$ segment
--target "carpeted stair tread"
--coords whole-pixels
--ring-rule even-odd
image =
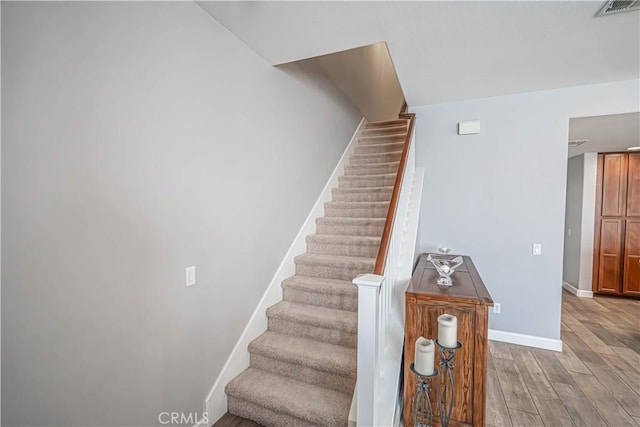
[[[329,266],[347,268],[362,268],[364,272],[368,271],[370,266],[371,267],[375,265],[375,258],[331,255],[319,254],[305,254],[294,257],[294,262],[297,264],[308,264]]]
[[[375,257],[360,257],[352,256],[308,253],[295,258],[295,271],[298,275],[314,277],[321,277],[342,280],[351,280],[361,273],[371,272],[375,265]]]
[[[355,155],[368,154],[383,154],[395,152],[402,151],[404,145],[404,141],[398,141],[396,142],[387,142],[367,145],[361,144],[358,145],[354,148],[353,153]]]
[[[363,164],[382,163],[394,161],[399,161],[402,155],[402,150],[398,151],[383,153],[352,153],[350,157],[350,165]]]
[[[402,124],[391,126],[381,127],[365,128],[361,131],[360,136],[365,136],[378,135],[389,134],[404,133],[406,136],[407,128],[407,123],[402,123]]]
[[[318,424],[313,423],[279,412],[269,409],[246,400],[227,395],[228,407],[228,412],[239,417],[254,421],[259,425],[269,427],[293,426],[298,427],[318,427]]]
[[[312,385],[265,371],[250,367],[234,379],[226,386],[225,390],[228,395],[255,405],[318,425],[327,426],[345,426],[350,409],[352,397],[347,394]],[[242,402],[235,402],[236,406]]]
[[[381,236],[384,228],[385,218],[353,218],[331,217],[316,218],[316,234],[342,234],[366,236]]]
[[[385,201],[365,202],[332,202],[334,201],[324,203],[325,216],[330,217],[363,217],[367,218],[376,217],[386,217],[389,207],[389,202]]]
[[[365,129],[394,126],[405,125],[408,123],[406,119],[392,119],[394,120],[389,120],[377,121],[369,122],[365,124]]]
[[[357,287],[350,281],[295,275],[284,280],[281,285],[283,290],[283,300],[295,303],[312,305],[341,310],[355,312],[357,311]]]
[[[399,165],[399,161],[395,161],[391,162],[383,162],[379,163],[365,164],[349,165],[345,167],[345,175],[363,175],[380,174],[397,173]]]
[[[361,257],[376,257],[379,249],[381,239],[377,236],[355,236],[343,234],[315,234],[306,237],[307,253],[338,255]]]
[[[335,329],[355,334],[357,331],[357,313],[347,311],[328,308],[304,304],[293,303],[286,301],[282,301],[267,309],[267,317],[270,318],[296,322],[301,324],[330,329]]]
[[[406,137],[406,131],[401,133],[396,133],[372,135],[361,135],[358,139],[358,145],[374,145],[388,143],[392,143],[403,142]]]
[[[350,281],[320,278],[293,275],[282,282],[282,288],[289,288],[301,291],[330,295],[344,295],[357,297],[357,286]]]
[[[320,244],[337,244],[348,245],[371,246],[378,247],[380,246],[381,238],[376,236],[357,236],[341,235],[319,234],[306,236],[306,242],[314,242]]]
[[[267,331],[249,344],[249,352],[293,364],[312,368],[330,373],[354,376],[356,372],[357,351],[353,348],[329,344],[306,338],[283,334],[272,331]]]
[[[388,174],[366,175],[359,175],[343,176],[339,177],[339,188],[362,188],[371,187],[392,186],[395,184],[396,176],[395,172]]]
[[[384,187],[354,188],[336,188],[332,189],[332,201],[390,201],[393,190],[393,186],[388,186]]]
[[[384,226],[385,219],[377,218],[354,218],[322,217],[316,219],[316,224],[346,225],[353,226],[376,225]]]
[[[341,202],[331,201],[324,204],[325,208],[343,208],[362,209],[384,207],[388,207],[390,202],[383,201],[369,202]]]

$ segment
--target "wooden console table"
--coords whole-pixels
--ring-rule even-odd
[[[437,317],[445,312],[458,317],[458,340],[463,346],[455,355],[454,379],[456,386],[456,393],[450,426],[485,426],[488,337],[488,308],[493,305],[493,301],[482,281],[470,257],[463,256],[464,263],[452,274],[453,286],[447,290],[440,289],[436,284],[438,273],[430,262],[427,262],[427,254],[422,254],[415,269],[411,282],[406,292],[405,346],[404,359],[404,423],[406,427],[413,426],[412,409],[412,401],[416,388],[415,376],[409,371],[409,366],[414,360],[415,341],[420,336],[436,339],[438,331]],[[435,393],[431,393],[435,425],[439,425],[435,401]]]

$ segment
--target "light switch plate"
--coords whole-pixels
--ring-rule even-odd
[[[191,267],[186,268],[185,278],[186,284],[187,287],[192,286],[196,284],[195,266],[191,266]]]
[[[541,255],[542,251],[542,245],[539,243],[535,243],[534,242],[532,251],[533,255]]]

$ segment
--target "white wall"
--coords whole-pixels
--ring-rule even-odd
[[[584,163],[582,210],[580,256],[580,268],[578,288],[584,296],[592,296],[592,287],[594,248],[595,217],[597,175],[597,153],[584,153]]]
[[[159,411],[201,412],[203,400],[280,262],[346,146],[361,117],[359,112],[323,75],[295,66],[272,68],[193,2],[2,2],[2,362],[2,425],[60,426],[157,425]],[[197,285],[186,289],[183,269],[193,264],[197,267]]]
[[[582,209],[584,177],[584,155],[580,155],[569,159],[567,169],[566,196],[564,251],[563,252],[563,281],[578,289],[580,267],[580,252],[582,225]]]
[[[425,168],[424,204],[421,216],[420,249],[426,252],[444,244],[472,257],[494,300],[502,304],[502,313],[489,316],[491,329],[557,340],[560,336],[563,236],[568,125],[571,117],[640,111],[640,81],[626,81],[411,108],[417,113],[417,151],[416,166]],[[481,120],[482,126],[481,134],[461,136],[456,135],[458,121]],[[542,256],[532,256],[533,242],[542,243]]]

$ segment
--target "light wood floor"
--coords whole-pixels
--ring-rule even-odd
[[[608,297],[580,298],[563,291],[562,326],[561,337],[563,344],[563,353],[491,341],[488,370],[487,425],[497,427],[549,426],[553,427],[576,426],[607,426],[611,427],[640,426],[640,300],[636,300]],[[227,414],[214,425],[217,427],[255,427],[255,423]]]
[[[493,426],[611,426],[640,426],[640,301],[611,297],[579,298],[563,291],[562,327],[561,336],[563,343],[563,353],[491,341],[488,372],[487,424]]]

